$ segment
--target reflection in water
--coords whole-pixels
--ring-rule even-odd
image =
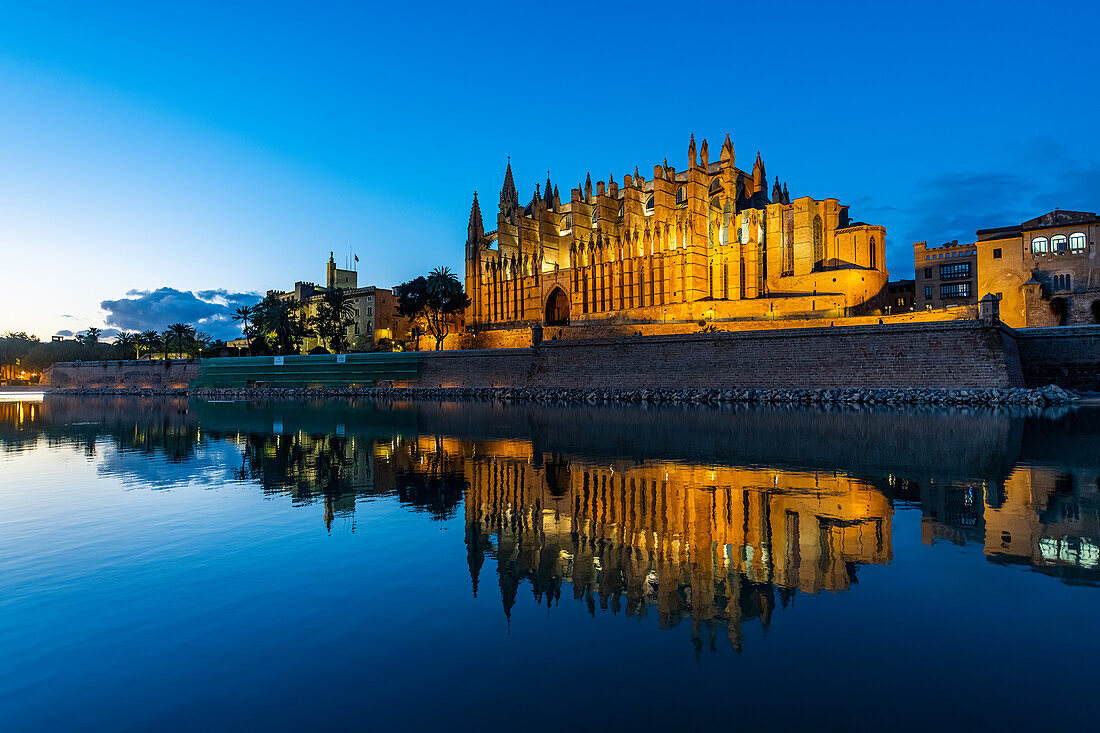
[[[776,608],[790,605],[797,592],[847,591],[857,580],[860,566],[890,564],[895,507],[920,507],[922,541],[980,545],[992,563],[1021,565],[1075,584],[1100,581],[1100,460],[1100,413],[1088,408],[1050,412],[748,409],[599,409],[410,404],[382,406],[368,402],[218,403],[166,399],[49,396],[43,403],[0,402],[0,452],[71,447],[99,461],[98,469],[154,488],[201,477],[206,485],[242,481],[303,506],[321,502],[326,527],[338,516],[352,516],[360,500],[387,496],[440,522],[463,515],[473,594],[484,594],[486,572],[493,572],[507,617],[525,585],[549,609],[570,595],[594,614],[598,608],[632,617],[654,615],[662,628],[689,621],[697,650],[724,634],[736,650],[742,648],[744,622],[757,619],[766,629]],[[185,468],[185,474],[166,472],[166,466]]]

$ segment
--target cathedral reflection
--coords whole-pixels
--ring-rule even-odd
[[[506,615],[510,613],[522,581],[528,581],[539,601],[553,606],[568,583],[574,598],[589,606],[632,616],[655,613],[662,628],[690,619],[696,639],[702,627],[723,627],[735,648],[741,648],[742,623],[754,618],[767,627],[776,604],[787,605],[796,592],[844,591],[855,581],[858,565],[890,562],[892,505],[882,493],[859,480],[837,475],[762,469],[709,468],[663,462],[602,466],[558,459],[539,467],[505,454],[469,460],[466,471],[469,488],[465,505],[468,551],[475,592],[485,558],[494,559]]]
[[[848,592],[864,565],[887,565],[892,559],[895,509],[920,508],[922,542],[980,546],[989,562],[1024,567],[1071,583],[1100,584],[1100,458],[1094,448],[1100,433],[1100,410],[1044,414],[923,412],[912,414],[767,410],[660,413],[356,403],[206,403],[177,399],[49,397],[41,403],[0,402],[0,451],[71,447],[98,461],[98,470],[155,488],[203,476],[207,485],[239,481],[301,505],[321,505],[326,528],[338,517],[353,518],[360,503],[386,497],[437,521],[462,520],[473,595],[498,594],[507,619],[526,592],[550,609],[564,602],[632,617],[652,616],[661,628],[689,624],[698,649],[724,635],[740,650],[748,622],[768,627],[776,610],[793,603],[798,593]]]

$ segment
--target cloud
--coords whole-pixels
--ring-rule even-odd
[[[976,230],[1017,224],[1055,209],[1095,211],[1100,195],[1100,161],[1080,160],[1058,146],[1043,146],[1027,154],[1027,158],[1008,170],[979,172],[971,171],[946,172],[919,183],[911,204],[899,206],[881,204],[870,198],[854,200],[852,209],[857,218],[886,226],[890,244],[889,259],[896,272],[891,275],[905,277],[912,260],[912,242],[924,240],[932,247],[952,240],[974,242]]]
[[[70,330],[58,330],[55,335],[67,338],[73,336],[74,332]]]
[[[107,313],[105,324],[129,331],[162,330],[172,323],[181,322],[191,324],[199,331],[204,332],[216,338],[229,339],[239,336],[240,328],[232,319],[233,312],[238,306],[255,304],[262,298],[258,293],[232,293],[224,290],[183,291],[165,287],[150,291],[130,290],[123,299],[102,301],[99,306]]]

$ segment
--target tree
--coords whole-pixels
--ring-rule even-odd
[[[89,327],[84,333],[80,340],[83,343],[90,346],[93,346],[99,343],[99,337],[101,333],[100,329],[93,327]]]
[[[259,332],[272,341],[277,351],[283,354],[295,353],[303,337],[311,332],[302,313],[302,304],[294,299],[284,300],[270,293],[259,305]]]
[[[470,305],[470,299],[463,291],[462,285],[455,274],[446,267],[434,269],[427,277],[421,276],[395,287],[398,298],[398,313],[417,324],[423,323],[436,342],[436,350],[441,350],[444,340],[449,333],[451,322],[455,315]]]
[[[196,331],[194,327],[184,323],[176,323],[170,325],[167,331],[171,339],[176,345],[176,353],[181,354],[186,353],[189,345],[196,335]]]
[[[237,307],[232,317],[234,321],[240,322],[244,338],[249,342],[249,355],[252,356],[252,339],[256,332],[257,320],[260,312],[258,306],[250,306],[246,305]]]
[[[129,358],[132,353],[134,358],[137,358],[137,335],[130,332],[122,331],[116,335],[114,343],[115,348],[121,352],[122,358]]]
[[[137,342],[140,347],[144,349],[146,353],[153,353],[159,348],[160,338],[160,334],[155,330],[146,330],[137,335]]]
[[[333,288],[323,293],[321,301],[318,305],[316,315],[310,319],[310,323],[319,336],[328,343],[328,348],[337,354],[347,350],[347,329],[354,324],[355,308],[353,300],[343,289]]]

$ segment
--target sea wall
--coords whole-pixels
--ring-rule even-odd
[[[185,388],[199,376],[199,360],[187,359],[171,359],[167,360],[136,360],[68,362],[58,362],[44,371],[41,386],[59,389],[80,388],[117,388],[178,389]]]
[[[435,387],[608,387],[631,388],[760,388],[927,387],[949,388],[1022,386],[1021,370],[1008,333],[1000,328],[973,321],[960,321],[691,334],[580,341],[549,341],[533,348],[433,352],[422,354],[418,379],[406,386]]]
[[[1015,329],[1013,333],[1019,352],[1025,381],[1029,386],[1056,384],[1066,389],[1100,391],[1100,325],[1084,325]]]

